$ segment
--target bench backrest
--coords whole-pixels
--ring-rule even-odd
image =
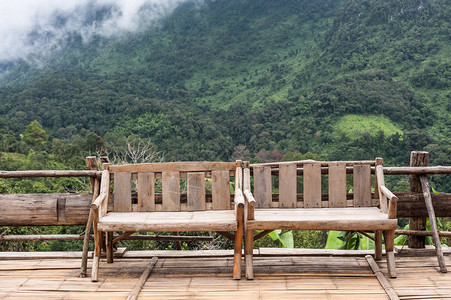
[[[221,162],[172,162],[168,163],[149,163],[122,165],[112,165],[108,167],[113,182],[110,203],[110,210],[117,212],[125,212],[138,211],[142,212],[161,211],[187,211],[220,210],[231,209],[231,202],[233,198],[230,187],[231,177],[235,177],[237,163]]]
[[[256,201],[256,208],[289,208],[293,207],[302,208],[343,207],[360,207],[379,206],[377,191],[373,200],[371,186],[371,167],[382,163],[382,158],[375,161],[318,161],[308,160],[304,161],[257,164],[249,165],[253,172],[254,186],[254,190],[253,194]],[[348,193],[347,186],[347,174],[352,174],[352,182],[353,184],[352,193]],[[278,174],[278,191],[273,194],[273,182],[275,186],[277,182],[274,180]],[[299,176],[303,176],[303,185],[298,189],[298,180]],[[328,181],[328,186],[322,186],[322,178]],[[300,188],[303,188],[303,193],[297,193]],[[329,193],[321,193],[326,189]]]

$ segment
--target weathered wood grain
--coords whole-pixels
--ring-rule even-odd
[[[162,173],[162,204],[163,211],[180,211],[180,173],[177,171],[166,171]]]
[[[329,207],[346,207],[347,194],[346,187],[346,165],[342,163],[337,163],[335,164],[329,164],[329,176],[328,180],[329,186]]]
[[[155,174],[150,172],[142,172],[138,174],[138,211],[148,212],[151,211],[155,211]]]
[[[205,187],[205,172],[191,172],[187,174],[187,205],[188,211],[192,211],[205,210],[206,206]]]
[[[322,208],[321,201],[321,173],[320,164],[305,164],[304,167],[304,208]]]
[[[213,210],[230,209],[230,177],[229,170],[212,170],[212,206]]]
[[[131,192],[132,194],[131,187],[131,174],[124,172],[119,172],[115,174],[114,183],[114,200],[113,204],[114,208],[114,211],[119,212],[127,212],[132,211]]]
[[[279,208],[295,208],[296,206],[297,185],[296,164],[292,163],[293,164],[280,164],[279,167],[280,171],[279,178]]]
[[[270,208],[272,201],[272,192],[271,171],[271,167],[254,167],[253,170],[254,176],[253,174],[254,182],[254,195],[256,202],[258,208]]]
[[[354,205],[357,207],[368,207],[372,205],[371,196],[371,174],[369,165],[354,165],[353,181],[354,185],[353,184],[354,200]]]

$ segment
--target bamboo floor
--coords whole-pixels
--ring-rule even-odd
[[[92,283],[89,277],[80,279],[80,252],[54,253],[24,253],[20,254],[0,253],[0,299],[125,299],[134,287],[153,255],[158,254],[159,260],[140,294],[139,299],[335,299],[389,299],[368,265],[362,253],[336,252],[303,251],[295,253],[278,249],[261,249],[256,251],[254,262],[255,278],[252,282],[244,279],[237,281],[231,279],[233,259],[230,251],[197,252],[185,251],[180,252],[148,251],[124,252],[121,258],[116,258],[113,264],[107,264],[104,258],[100,262],[99,282]],[[400,299],[451,299],[451,273],[440,274],[436,256],[411,256],[401,255],[396,258],[398,278],[389,280]],[[388,279],[385,258],[377,263]],[[445,256],[448,269],[451,270],[451,256]]]

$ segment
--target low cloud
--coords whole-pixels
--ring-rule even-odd
[[[88,42],[94,35],[109,37],[136,32],[158,22],[164,16],[172,12],[178,5],[189,0],[38,0],[1,0],[0,5],[0,63],[15,61],[19,59],[36,60],[62,48],[70,37],[77,34],[81,36],[84,42]]]

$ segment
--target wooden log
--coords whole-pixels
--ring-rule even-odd
[[[128,296],[126,299],[129,300],[136,300],[143,287],[155,266],[158,260],[158,257],[153,257],[150,262],[149,264],[140,278],[137,284],[133,290]]]
[[[400,235],[420,236],[431,236],[434,234],[430,231],[411,230],[395,230],[395,234]],[[438,234],[441,237],[451,237],[451,232],[447,232],[439,231]]]
[[[17,178],[38,177],[100,177],[102,172],[90,170],[34,170],[32,171],[0,171],[0,178]]]
[[[6,235],[0,236],[0,241],[9,241],[13,242],[30,241],[60,240],[84,240],[86,235],[76,234],[61,234],[59,235]],[[206,241],[210,242],[214,240],[214,236],[183,236],[161,235],[133,235],[126,237],[122,237],[121,240],[142,240],[149,241],[147,240],[166,241],[179,241],[183,242],[194,241]],[[89,235],[89,240],[93,240],[93,235]],[[114,239],[118,238],[119,236],[115,234]]]
[[[430,195],[430,188],[427,177],[424,175],[420,175],[420,180],[422,187],[424,198],[428,212],[431,229],[432,234],[435,246],[436,252],[437,257],[441,273],[447,273],[446,262],[445,262],[441,246],[440,238],[438,233],[438,229],[436,221],[436,217],[432,203],[432,199]]]
[[[423,194],[419,193],[404,192],[402,193],[394,193],[398,198],[398,210],[397,215],[399,218],[424,217],[428,216],[427,210]],[[430,193],[435,210],[436,217],[451,217],[451,193]]]
[[[429,158],[428,152],[420,151],[412,151],[410,159],[410,167],[421,167],[428,166]],[[426,230],[426,217],[415,217],[409,219],[409,230]],[[409,248],[425,248],[425,238],[420,236],[414,236],[409,239],[408,244]],[[421,193],[422,191],[421,183],[417,175],[410,175],[410,191],[413,192]]]
[[[235,234],[231,233],[227,231],[217,231],[218,234],[230,240],[230,241],[234,241],[235,239]]]
[[[396,292],[385,277],[371,255],[366,255],[365,258],[373,272],[376,276],[381,286],[384,290],[391,300],[398,300],[399,298],[396,293]]]
[[[89,209],[93,195],[86,193],[81,194],[75,193],[57,193],[53,194],[1,194],[0,197],[0,226],[35,226],[58,225],[86,225]],[[60,205],[58,208],[58,199],[65,199],[63,208],[60,200]],[[60,216],[58,219],[58,211]]]
[[[385,175],[413,175],[434,174],[451,174],[451,166],[441,166],[421,167],[412,166],[408,167],[384,167],[383,170]]]

